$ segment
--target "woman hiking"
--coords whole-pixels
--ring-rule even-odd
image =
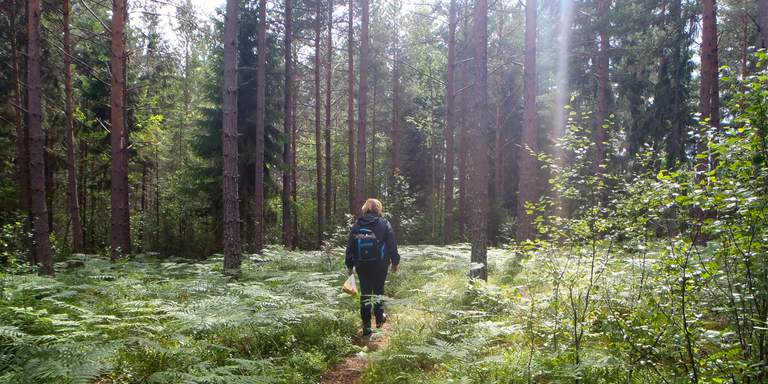
[[[348,275],[352,275],[355,269],[359,277],[361,296],[361,307],[360,312],[363,325],[363,336],[371,335],[371,310],[373,309],[377,328],[381,327],[387,319],[380,296],[384,294],[384,287],[388,269],[391,263],[391,272],[396,273],[400,259],[394,232],[389,222],[383,218],[383,206],[379,200],[370,198],[362,207],[362,215],[352,227],[347,244],[345,261]]]

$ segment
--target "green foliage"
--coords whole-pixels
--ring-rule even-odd
[[[59,272],[55,279],[26,275],[7,275],[2,278],[2,299],[0,311],[0,375],[7,383],[83,383],[96,381],[122,383],[229,383],[258,381],[292,383],[311,383],[332,364],[355,349],[349,337],[357,330],[355,304],[339,292],[341,274],[317,272],[320,260],[314,256],[268,249],[260,259],[244,263],[243,275],[236,280],[221,276],[221,259],[215,258],[203,263],[163,262],[149,256],[141,256],[115,264],[97,257],[83,256],[81,268]]]

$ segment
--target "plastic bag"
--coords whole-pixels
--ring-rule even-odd
[[[352,274],[347,278],[342,287],[343,292],[354,296],[358,293],[356,285],[356,280],[354,274]]]

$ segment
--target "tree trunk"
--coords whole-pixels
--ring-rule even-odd
[[[46,200],[44,151],[44,135],[42,127],[41,61],[41,28],[40,24],[41,12],[40,0],[29,0],[27,4],[28,8],[27,33],[27,84],[28,88],[27,101],[28,125],[29,177],[34,250],[36,262],[40,264],[39,275],[54,275],[51,245],[49,237],[48,214]]]
[[[716,13],[716,4],[715,0],[703,0],[702,42],[701,47],[701,80],[699,92],[699,109],[702,120],[707,120],[712,127],[719,127],[719,117],[718,72]],[[703,177],[703,173],[707,171],[710,165],[708,156],[701,156],[697,158],[697,164],[696,169],[700,177]],[[697,153],[702,154],[706,154],[707,150],[707,142],[706,137],[699,137],[697,145]]]
[[[469,219],[468,207],[470,198],[467,185],[468,181],[469,131],[469,99],[468,94],[472,89],[467,85],[471,83],[470,72],[471,68],[467,61],[459,65],[460,71],[460,111],[459,116],[460,138],[458,166],[459,180],[459,231],[463,240],[467,239],[465,233]],[[464,42],[463,55],[466,56],[470,55],[469,32],[468,20],[471,18],[468,16],[463,17],[462,40]]]
[[[400,174],[401,159],[400,105],[400,74],[399,51],[399,8],[395,17],[393,59],[392,92],[393,96],[392,128],[391,136],[392,144],[392,166],[393,178],[392,182],[394,186],[394,175]]]
[[[322,3],[320,0],[316,0],[315,29],[315,41],[314,76],[314,99],[315,119],[314,123],[315,127],[316,180],[317,227],[318,232],[317,245],[319,248],[322,244],[323,238],[323,234],[325,230],[325,210],[324,206],[325,200],[323,192],[323,163],[322,142],[321,119],[321,93],[320,84],[321,64],[320,60],[321,54],[321,27]]]
[[[378,80],[375,72],[374,71],[372,91],[372,105],[371,128],[371,158],[370,160],[371,166],[370,187],[369,192],[371,196],[378,196],[378,187],[376,183],[376,138],[377,134],[376,119],[377,93],[377,86]]]
[[[524,65],[524,109],[522,137],[522,147],[519,153],[518,164],[519,168],[518,189],[516,238],[520,241],[531,239],[536,235],[533,224],[533,216],[527,213],[526,203],[535,203],[538,199],[538,189],[537,174],[538,170],[536,158],[530,151],[538,151],[538,140],[539,118],[536,104],[537,90],[536,56],[537,18],[537,0],[527,0],[525,8],[526,21],[525,30]]]
[[[112,74],[111,85],[111,113],[110,117],[111,129],[110,133],[111,153],[111,222],[110,234],[111,256],[114,261],[131,251],[127,172],[127,151],[125,119],[125,69],[126,55],[125,44],[126,0],[113,0],[112,18],[111,65]]]
[[[78,195],[78,179],[76,165],[75,138],[73,123],[73,94],[71,64],[71,42],[69,21],[70,19],[70,4],[69,0],[63,0],[64,56],[63,55],[64,66],[65,88],[65,112],[67,160],[69,213],[72,225],[73,247],[74,252],[81,253],[84,251],[83,242],[83,236]]]
[[[268,47],[266,41],[267,30],[266,9],[266,0],[259,0],[259,21],[260,25],[257,43],[257,84],[256,107],[256,131],[254,177],[254,205],[253,210],[254,232],[254,250],[258,253],[262,252],[264,245],[264,187],[265,125],[266,83],[266,64]]]
[[[27,218],[24,222],[23,229],[25,233],[29,233],[31,222],[29,176],[29,154],[28,149],[29,133],[27,128],[24,124],[22,103],[21,76],[18,51],[17,8],[16,0],[11,0],[9,15],[11,34],[11,49],[12,77],[14,97],[14,114],[16,129],[16,163],[20,205],[21,210]],[[23,241],[29,247],[29,260],[32,265],[36,263],[35,252],[32,244],[26,236]]]
[[[456,0],[450,0],[448,24],[449,28],[448,41],[447,68],[446,83],[446,121],[445,125],[446,155],[445,177],[443,238],[444,243],[449,244],[453,242],[453,220],[454,170],[454,139],[456,123],[455,84],[456,48],[456,39],[457,7]]]
[[[593,164],[593,171],[595,175],[599,175],[605,172],[603,168],[605,162],[606,150],[605,151],[606,131],[605,126],[608,113],[609,61],[608,12],[611,4],[611,0],[599,0],[597,6],[599,47],[597,57],[597,77],[598,81],[597,94],[597,109],[593,126],[592,139],[595,145]]]
[[[682,82],[684,74],[685,63],[682,62],[683,39],[683,21],[681,18],[681,0],[673,0],[670,5],[670,12],[669,17],[673,27],[673,42],[671,62],[671,80],[672,104],[671,108],[672,118],[672,122],[668,147],[668,167],[672,168],[684,160],[683,138],[685,123],[685,119],[682,115],[682,102],[683,96]]]
[[[294,243],[293,235],[292,214],[292,167],[293,163],[292,156],[292,143],[293,121],[292,107],[293,101],[293,64],[292,41],[292,0],[285,0],[285,17],[284,21],[285,33],[284,53],[285,61],[284,109],[284,125],[283,129],[284,139],[283,151],[282,210],[282,219],[283,245],[286,247],[292,247]]]
[[[240,219],[238,189],[238,159],[237,94],[237,38],[239,29],[238,20],[239,2],[235,0],[227,0],[226,9],[224,39],[224,75],[223,108],[224,114],[222,136],[223,158],[223,174],[222,187],[224,211],[223,234],[224,258],[224,274],[239,274],[241,261],[240,228]]]
[[[367,114],[367,88],[368,84],[367,75],[369,55],[369,0],[361,0],[361,32],[360,65],[360,79],[358,101],[358,110],[357,153],[356,197],[355,205],[357,213],[366,198],[366,148],[367,134],[366,130]]]
[[[330,222],[332,215],[332,170],[331,163],[332,159],[331,148],[331,115],[332,93],[332,80],[333,46],[333,20],[334,0],[328,0],[327,41],[326,80],[325,120],[325,191],[325,219]]]
[[[354,215],[358,209],[356,206],[356,182],[355,178],[356,174],[355,159],[355,140],[354,131],[355,127],[354,118],[354,96],[355,98],[354,85],[355,81],[354,74],[354,22],[354,4],[353,0],[349,0],[348,5],[348,49],[347,53],[348,57],[347,90],[348,95],[347,114],[348,136],[348,191],[349,213]]]
[[[758,0],[758,21],[760,36],[760,47],[764,49],[768,48],[768,0]]]
[[[487,280],[487,240],[488,194],[488,175],[489,167],[487,154],[488,150],[487,134],[488,130],[487,115],[487,13],[488,9],[487,0],[476,0],[474,12],[474,59],[472,64],[474,83],[472,89],[474,101],[473,106],[473,121],[468,132],[469,148],[469,191],[473,202],[470,208],[471,239],[472,245],[471,256],[472,266],[470,272],[470,277]]]

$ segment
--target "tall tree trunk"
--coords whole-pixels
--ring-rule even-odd
[[[392,169],[393,175],[397,175],[400,173],[401,161],[400,105],[400,74],[399,51],[399,7],[395,16],[394,40],[393,55],[392,95],[393,93],[392,108],[392,127],[391,131],[392,149]],[[392,181],[394,187],[394,177]]]
[[[292,41],[292,0],[285,0],[285,17],[284,21],[285,33],[284,53],[285,61],[284,109],[284,124],[283,131],[284,135],[283,156],[282,205],[282,219],[283,245],[286,247],[292,247],[294,243],[293,235],[292,212],[293,207],[292,200],[292,167],[293,163],[292,154],[292,143],[293,121],[292,107],[293,101],[293,64]]]
[[[597,109],[593,126],[592,139],[595,146],[593,164],[593,171],[595,175],[604,173],[603,167],[606,155],[605,144],[607,136],[605,127],[608,111],[609,63],[608,12],[611,4],[611,0],[599,0],[597,6],[599,46],[597,56],[597,77],[598,81],[597,92]]]
[[[48,214],[46,200],[44,151],[44,135],[42,127],[41,58],[41,27],[40,23],[41,15],[41,7],[40,0],[29,0],[27,4],[28,8],[27,33],[27,84],[28,88],[27,105],[29,137],[28,143],[29,159],[29,176],[34,248],[36,262],[40,264],[39,275],[54,275],[51,245],[49,237]]]
[[[223,108],[224,116],[222,134],[223,160],[223,174],[222,187],[224,211],[223,234],[224,258],[224,274],[239,274],[241,261],[240,228],[240,219],[238,189],[238,164],[239,166],[237,115],[237,98],[238,94],[237,75],[237,48],[239,26],[238,24],[239,0],[227,0],[226,9],[224,39],[224,75]]]
[[[758,0],[758,21],[760,36],[760,47],[764,49],[768,48],[768,0]]]
[[[29,233],[31,222],[29,176],[29,155],[28,148],[29,134],[23,118],[21,78],[21,73],[19,61],[19,54],[17,22],[17,5],[16,0],[12,0],[9,7],[9,16],[11,32],[11,51],[12,77],[14,97],[14,114],[16,129],[16,166],[20,203],[20,208],[27,218],[24,220],[23,229],[25,233]],[[31,242],[26,236],[24,240],[29,249],[29,260],[31,264],[36,264],[35,252]]]
[[[445,126],[446,154],[445,177],[443,239],[444,243],[449,244],[453,242],[453,214],[454,176],[454,138],[456,125],[455,80],[456,52],[456,39],[457,7],[456,0],[450,0],[448,24],[449,29],[447,46],[448,44],[446,87],[446,121]]]
[[[354,0],[348,0],[348,35],[347,60],[347,91],[348,95],[347,106],[348,143],[348,193],[349,213],[354,215],[358,209],[356,206],[356,189],[355,142],[355,137],[354,132],[355,128],[354,115],[354,103],[355,93],[354,86],[355,82],[354,71]]]
[[[332,160],[331,147],[331,116],[332,94],[332,84],[333,44],[333,20],[334,0],[328,0],[327,41],[326,80],[325,117],[325,189],[325,214],[326,220],[330,221],[332,217],[332,168],[331,164]]]
[[[488,8],[487,0],[476,0],[474,12],[474,59],[472,64],[474,83],[472,88],[474,101],[473,106],[473,121],[468,132],[469,148],[469,191],[473,202],[470,209],[471,241],[472,239],[471,259],[473,266],[470,272],[470,277],[487,280],[487,238],[488,196],[488,176],[489,172],[487,135],[488,131],[487,112],[487,19]]]
[[[459,118],[460,138],[458,166],[459,182],[459,231],[462,235],[462,240],[466,239],[465,231],[469,222],[469,215],[468,210],[470,197],[467,185],[468,181],[469,131],[469,93],[472,89],[467,85],[471,83],[470,73],[471,69],[469,63],[465,61],[459,65],[460,73],[460,109]],[[467,16],[463,17],[462,40],[464,42],[462,51],[464,56],[470,55],[469,32],[469,28],[468,21],[471,17]]]
[[[256,107],[256,131],[254,177],[254,205],[253,210],[254,232],[254,250],[258,253],[262,252],[264,245],[264,196],[265,128],[266,82],[266,69],[267,53],[268,49],[266,41],[267,30],[266,9],[266,0],[259,0],[259,21],[260,25],[257,43],[257,84]]]
[[[320,86],[321,82],[320,76],[321,72],[321,63],[320,59],[321,55],[321,29],[322,3],[320,0],[316,0],[315,29],[315,41],[314,76],[314,99],[315,119],[314,123],[315,127],[315,143],[316,165],[316,193],[317,215],[317,227],[318,233],[317,244],[319,248],[322,244],[323,238],[323,234],[325,230],[325,200],[323,192],[323,163],[322,142],[321,119],[321,90]]]
[[[67,157],[68,188],[69,212],[72,225],[73,249],[76,253],[81,253],[84,251],[83,242],[83,236],[78,195],[78,179],[76,165],[75,138],[73,123],[73,88],[72,83],[71,60],[72,53],[69,21],[70,19],[70,4],[69,0],[63,0],[64,55],[65,99],[65,114]]]
[[[359,209],[366,197],[366,148],[367,134],[366,130],[367,114],[367,93],[368,81],[367,77],[369,54],[369,0],[361,0],[361,32],[360,65],[360,79],[358,101],[358,110],[357,153],[356,201],[356,212],[359,213]]]
[[[537,90],[536,55],[537,21],[537,0],[527,0],[525,8],[526,21],[525,30],[524,65],[524,109],[522,137],[522,148],[519,153],[518,164],[519,168],[518,189],[516,238],[521,241],[534,238],[535,233],[533,223],[533,216],[527,213],[526,204],[538,201],[538,190],[536,157],[530,151],[538,151],[538,140],[539,118],[536,104]]]
[[[112,16],[111,67],[112,71],[111,88],[111,113],[110,117],[111,129],[110,137],[111,147],[111,223],[110,234],[111,256],[114,260],[131,253],[130,226],[127,175],[127,151],[125,117],[125,77],[126,50],[125,46],[126,0],[113,0]]]
[[[685,63],[682,62],[683,38],[683,21],[681,17],[681,0],[671,0],[669,17],[673,27],[673,42],[671,62],[671,80],[672,104],[671,108],[672,118],[672,122],[668,147],[668,167],[672,168],[684,160],[683,135],[683,130],[685,125],[685,121],[682,115],[682,102],[683,96],[682,81],[684,74]]]
[[[491,208],[489,220],[490,224],[488,229],[489,243],[493,245],[497,245],[502,221],[505,214],[503,210],[504,184],[505,143],[504,118],[505,113],[504,106],[508,92],[508,87],[503,85],[504,76],[502,71],[496,71],[495,76],[495,82],[497,87],[497,91],[495,117],[495,135],[493,155],[493,178],[492,189],[490,194]],[[497,36],[505,36],[505,20],[502,18],[497,24]],[[496,57],[505,57],[502,41],[498,39]]]
[[[714,127],[719,127],[719,114],[718,75],[717,70],[718,66],[717,45],[716,12],[716,0],[702,0],[703,10],[701,56],[701,76],[699,94],[699,109],[702,121],[708,119],[710,125]],[[696,169],[699,174],[699,177],[703,177],[703,173],[707,171],[710,165],[708,156],[698,156]],[[707,138],[702,136],[698,138],[697,153],[704,154],[707,152]]]
[[[292,202],[291,213],[292,217],[291,222],[293,225],[292,236],[293,242],[291,246],[293,249],[297,248],[299,241],[299,227],[297,203],[298,201],[298,196],[297,155],[298,125],[296,124],[298,111],[296,107],[296,96],[299,92],[299,86],[302,82],[302,78],[292,80],[293,88],[292,92],[293,96],[291,102],[291,127],[292,129],[291,136],[291,204]],[[298,55],[298,48],[294,46],[292,50],[293,56],[293,63],[299,62]]]
[[[372,100],[371,132],[371,161],[370,159],[371,167],[370,185],[369,193],[373,196],[378,196],[378,187],[376,183],[376,144],[377,146],[376,139],[377,134],[376,119],[377,93],[377,85],[378,81],[375,71],[374,73],[373,79]]]

